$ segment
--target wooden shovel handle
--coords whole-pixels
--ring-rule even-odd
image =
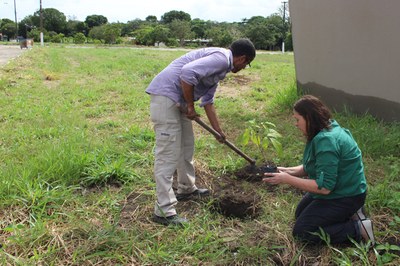
[[[240,150],[233,144],[229,141],[225,139],[224,144],[225,144],[234,151],[249,162],[250,164],[255,165],[256,161],[248,156]],[[221,135],[215,130],[202,121],[199,117],[196,117],[194,120],[201,126],[212,134],[217,138],[221,138]]]

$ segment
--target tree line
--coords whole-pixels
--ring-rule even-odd
[[[226,22],[206,21],[198,18],[192,19],[189,13],[175,10],[164,13],[159,20],[155,15],[148,15],[145,20],[135,19],[124,23],[118,22],[110,24],[104,15],[88,15],[84,21],[72,19],[67,19],[63,13],[54,8],[44,8],[42,12],[43,30],[41,26],[40,10],[31,15],[27,16],[16,25],[11,19],[0,19],[0,30],[3,36],[7,35],[10,39],[20,36],[24,38],[32,38],[36,41],[40,41],[40,32],[43,31],[44,41],[57,43],[66,42],[82,44],[83,43],[94,43],[117,44],[128,43],[151,46],[163,43],[168,46],[174,47],[181,46],[196,46],[201,45],[225,47],[236,39],[245,37],[251,39],[258,50],[279,50],[284,40],[286,50],[292,50],[292,41],[290,29],[290,18],[287,14],[283,15],[284,11],[278,12],[267,17],[256,16],[237,22],[230,23]]]

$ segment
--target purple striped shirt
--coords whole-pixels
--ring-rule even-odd
[[[150,94],[166,96],[175,102],[180,104],[185,103],[181,86],[181,80],[194,86],[194,101],[201,99],[200,107],[213,102],[218,82],[225,78],[226,74],[230,72],[233,68],[232,58],[232,53],[229,49],[221,48],[205,48],[192,51],[178,58],[172,62],[154,78],[145,91]]]

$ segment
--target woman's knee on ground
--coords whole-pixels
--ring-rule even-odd
[[[306,241],[312,243],[316,243],[321,241],[320,237],[312,233],[314,232],[318,232],[318,229],[314,227],[303,224],[296,223],[293,228],[292,233],[293,237],[294,237],[302,241]]]

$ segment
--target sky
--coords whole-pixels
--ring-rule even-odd
[[[280,12],[280,8],[283,7],[283,2],[289,0],[42,0],[42,8],[54,8],[61,12],[66,16],[67,20],[72,19],[81,21],[85,21],[86,17],[90,15],[102,15],[106,17],[109,22],[120,22],[125,23],[131,20],[138,19],[144,20],[148,15],[155,15],[159,21],[162,15],[172,10],[183,11],[191,15],[192,19],[196,18],[220,22],[240,22],[245,18],[249,19],[254,16],[261,16],[266,17],[272,14]],[[0,18],[8,18],[15,21],[15,10],[16,10],[18,22],[27,16],[32,14],[40,9],[40,0],[0,0]]]

